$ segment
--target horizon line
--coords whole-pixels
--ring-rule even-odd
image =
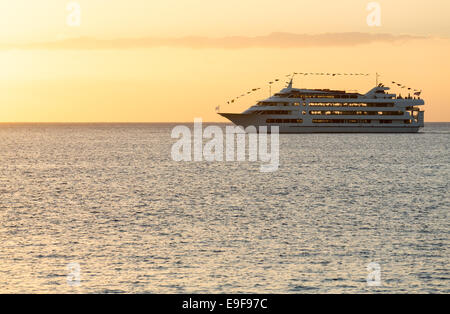
[[[55,122],[47,122],[39,121],[35,122],[31,121],[13,122],[4,121],[0,121],[0,125],[9,124],[171,124],[180,123],[193,124],[195,121],[176,121],[154,122],[134,122],[126,121],[128,122],[120,121],[106,121],[86,122],[81,121],[75,122],[63,122],[59,121]],[[208,121],[202,121],[202,123],[209,123],[230,124],[234,123],[230,122]],[[450,123],[450,121],[426,121],[423,123]]]

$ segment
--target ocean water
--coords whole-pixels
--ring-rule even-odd
[[[449,200],[450,124],[428,124],[419,134],[318,134],[280,135],[280,168],[274,173],[260,173],[258,162],[174,162],[170,157],[172,124],[0,124],[0,292],[7,293],[270,293],[450,293],[449,240],[450,233]],[[367,277],[375,269],[380,279],[378,286],[368,286]],[[366,268],[370,263],[377,263],[380,268]]]

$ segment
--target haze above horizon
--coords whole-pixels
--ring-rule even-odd
[[[450,20],[448,16],[450,1],[379,1],[381,26],[369,26],[366,20],[371,11],[366,9],[369,1],[346,0],[338,1],[283,1],[265,0],[231,1],[171,0],[160,2],[140,0],[121,1],[87,0],[70,1],[46,0],[35,2],[17,0],[0,3],[0,82],[0,122],[180,122],[193,121],[194,117],[202,117],[204,121],[227,122],[213,111],[220,104],[223,111],[239,112],[269,95],[268,82],[278,77],[281,83],[272,87],[272,92],[283,87],[285,74],[296,72],[355,72],[372,73],[370,77],[297,77],[293,87],[345,89],[364,93],[374,86],[374,72],[381,73],[380,81],[389,86],[392,80],[423,91],[426,122],[450,121],[450,109],[446,93],[450,79]],[[227,106],[227,101],[254,87],[262,87],[259,92]],[[77,7],[65,7],[72,2],[79,4],[79,25],[70,24]]]

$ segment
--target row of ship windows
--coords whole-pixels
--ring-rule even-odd
[[[266,123],[303,123],[303,119],[268,119],[267,118]]]
[[[355,95],[334,95],[326,94],[328,95],[322,94],[279,94],[274,95],[279,97],[294,98],[300,98],[304,99],[309,98],[356,98],[359,96]]]
[[[309,111],[309,114],[314,115],[404,115],[404,111],[347,111]],[[292,113],[292,111],[284,110],[257,110],[259,111],[255,111],[252,113],[265,115],[267,114],[276,115],[288,115]],[[302,115],[306,115],[306,111],[302,111]]]
[[[378,111],[380,112],[374,111],[310,111],[308,112],[312,115],[404,115],[404,111]]]
[[[312,119],[313,124],[314,123],[371,123],[372,121],[373,120],[364,119]],[[267,118],[266,123],[303,123],[303,119],[268,119]],[[374,120],[375,121],[379,121],[379,123],[384,124],[388,124],[393,123],[393,120]],[[412,124],[411,120],[403,120],[404,124]]]
[[[259,114],[265,114],[280,115],[284,115],[291,114],[292,111],[282,110],[257,110],[259,111],[255,111],[252,113]]]
[[[310,103],[309,106],[328,107],[394,107],[394,103]],[[306,103],[301,103],[297,102],[293,103],[285,102],[260,102],[256,104],[259,106],[302,106],[300,105],[306,106]]]
[[[375,108],[384,107],[394,107],[394,103],[310,103],[310,106],[329,107],[377,107]]]

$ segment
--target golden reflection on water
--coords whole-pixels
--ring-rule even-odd
[[[44,125],[0,126],[0,212],[2,248],[0,255],[0,292],[65,292],[112,293],[116,292],[163,293],[232,293],[399,292],[449,292],[448,245],[448,139],[450,128],[448,124],[428,127],[423,134],[282,135],[280,170],[274,173],[260,173],[257,163],[178,163],[170,159],[170,125]],[[367,287],[367,263],[380,263],[382,286]],[[79,263],[80,286],[72,284],[73,276],[67,268],[69,263]]]

